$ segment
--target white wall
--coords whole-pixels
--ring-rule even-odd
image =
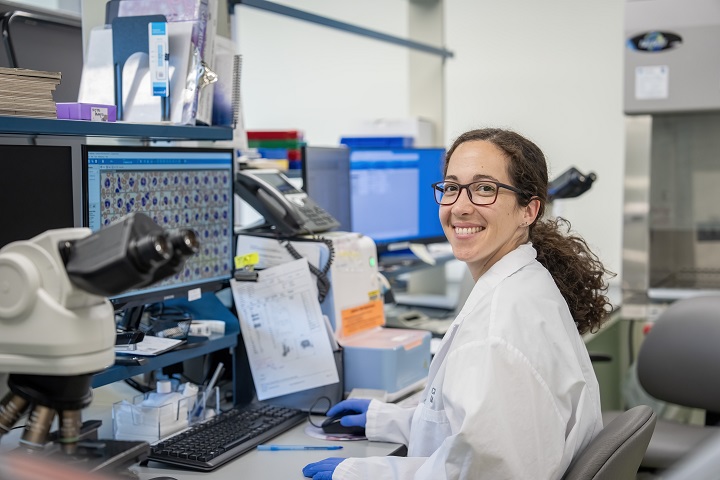
[[[355,124],[366,119],[406,117],[408,110],[408,54],[405,48],[245,6],[235,6],[233,35],[243,56],[241,89],[246,129],[252,130],[275,129],[303,129],[308,142],[315,145],[337,145],[341,135],[350,132]],[[365,0],[361,2],[346,0],[297,0],[276,2],[337,20],[374,29],[403,38],[407,36],[407,3],[403,0]]]
[[[465,130],[481,126],[511,127],[533,139],[547,153],[552,179],[572,165],[584,172],[594,171],[599,177],[589,192],[578,198],[556,202],[555,211],[569,219],[577,232],[584,236],[609,269],[619,273],[621,268],[624,120],[622,110],[623,0],[574,1],[570,0],[445,0],[445,47],[456,54],[446,62],[444,139],[447,143]],[[236,8],[235,34],[243,54],[242,87],[246,126],[250,129],[302,128],[311,144],[334,144],[357,120],[409,116],[408,50],[242,6]],[[408,0],[288,0],[278,3],[402,37],[407,35]]]
[[[509,0],[497,1],[445,0],[445,28],[446,46],[456,54],[446,65],[446,138],[448,142],[465,130],[482,126],[496,126],[512,128],[534,140],[546,154],[549,163],[551,180],[573,165],[584,173],[593,171],[599,176],[589,192],[580,197],[556,202],[554,212],[570,220],[575,231],[583,235],[608,268],[620,274],[621,262],[624,155],[624,122],[622,94],[624,0],[585,1],[565,0]]]

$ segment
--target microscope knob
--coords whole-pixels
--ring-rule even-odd
[[[36,294],[41,284],[39,273],[33,262],[21,254],[13,252],[0,253],[0,318],[15,318],[30,311],[35,304]]]

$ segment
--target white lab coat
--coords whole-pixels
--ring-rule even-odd
[[[462,310],[446,335],[431,365],[427,386],[420,406],[409,409],[376,401],[371,402],[367,415],[366,434],[372,440],[408,444],[408,457],[350,458],[338,464],[332,480],[447,479],[560,479],[574,457],[602,428],[599,388],[586,348],[564,300],[547,270],[535,260],[536,252],[531,244],[524,244],[505,256],[479,279]]]

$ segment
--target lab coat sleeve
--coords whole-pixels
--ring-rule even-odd
[[[415,408],[407,408],[374,400],[370,404],[367,414],[366,431],[366,435],[369,440],[406,444],[407,446],[410,433],[410,426]]]
[[[452,434],[443,441],[438,449],[429,457],[394,457],[352,458],[342,462],[334,472],[333,480],[358,479],[389,480],[404,479],[427,480],[458,479],[559,479],[567,468],[562,462],[566,427],[556,407],[553,397],[546,384],[523,355],[500,338],[467,343],[447,356],[447,371],[442,393],[445,404],[445,413],[451,425]]]

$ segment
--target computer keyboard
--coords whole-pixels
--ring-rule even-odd
[[[254,405],[243,407],[236,407],[222,413],[205,422],[193,426],[173,436],[163,439],[152,445],[148,460],[172,464],[193,470],[210,471],[254,448],[258,445],[290,429],[308,417],[306,413],[296,409],[265,405]]]

